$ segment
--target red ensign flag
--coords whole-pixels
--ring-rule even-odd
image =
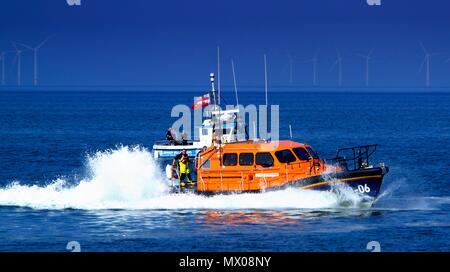
[[[210,95],[208,94],[206,94],[200,97],[195,97],[194,99],[194,103],[192,105],[192,109],[196,109],[205,107],[209,105],[210,103]]]

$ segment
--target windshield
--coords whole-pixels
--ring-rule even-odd
[[[307,151],[310,153],[311,157],[315,159],[319,159],[319,157],[317,153],[310,147],[308,147],[310,146],[306,147]]]

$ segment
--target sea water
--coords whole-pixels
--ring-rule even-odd
[[[387,163],[391,170],[385,178],[379,199],[370,208],[354,193],[341,194],[294,189],[258,194],[229,195],[210,197],[194,195],[172,195],[168,193],[168,184],[163,171],[164,166],[153,160],[151,152],[152,142],[164,138],[166,130],[176,119],[170,117],[171,107],[177,104],[191,104],[193,97],[200,94],[193,91],[94,91],[1,91],[0,93],[0,251],[66,251],[67,242],[77,241],[84,251],[366,251],[370,241],[379,241],[382,251],[448,251],[450,247],[450,160],[448,153],[450,142],[450,93],[419,90],[415,92],[373,91],[323,92],[273,91],[269,103],[280,105],[280,138],[289,138],[289,125],[292,125],[294,140],[311,144],[323,158],[331,158],[338,147],[376,143],[380,144],[374,160]],[[239,99],[242,104],[265,104],[264,97],[260,92],[241,92]],[[224,98],[232,105],[234,93],[225,93]]]

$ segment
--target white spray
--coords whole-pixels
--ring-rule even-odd
[[[191,194],[168,194],[168,183],[160,167],[147,149],[139,147],[119,147],[118,149],[99,152],[87,158],[87,168],[89,176],[79,181],[79,183],[71,186],[65,179],[58,179],[46,186],[28,186],[15,182],[0,190],[0,206],[19,206],[40,209],[62,209],[66,208],[87,209],[325,209],[341,207],[343,202],[342,196],[329,192],[321,192],[291,188],[281,191],[258,194],[223,195],[208,197]],[[352,196],[351,207],[358,207],[359,203]],[[349,205],[347,200],[345,206]]]

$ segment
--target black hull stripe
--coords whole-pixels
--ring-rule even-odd
[[[289,187],[296,187],[300,189],[312,189],[318,187],[324,186],[328,186],[333,183],[338,182],[349,182],[368,179],[376,181],[382,182],[384,176],[381,168],[373,168],[369,169],[365,169],[348,172],[344,172],[332,173],[328,177],[320,175],[315,176],[304,179],[297,180],[289,182],[279,186],[269,187],[264,189],[252,190],[244,190],[222,191],[199,191],[194,187],[190,188],[182,189],[182,192],[191,192],[197,194],[209,196],[216,195],[220,195],[250,193],[260,193],[281,190],[285,189]],[[329,178],[331,180],[325,180]]]

